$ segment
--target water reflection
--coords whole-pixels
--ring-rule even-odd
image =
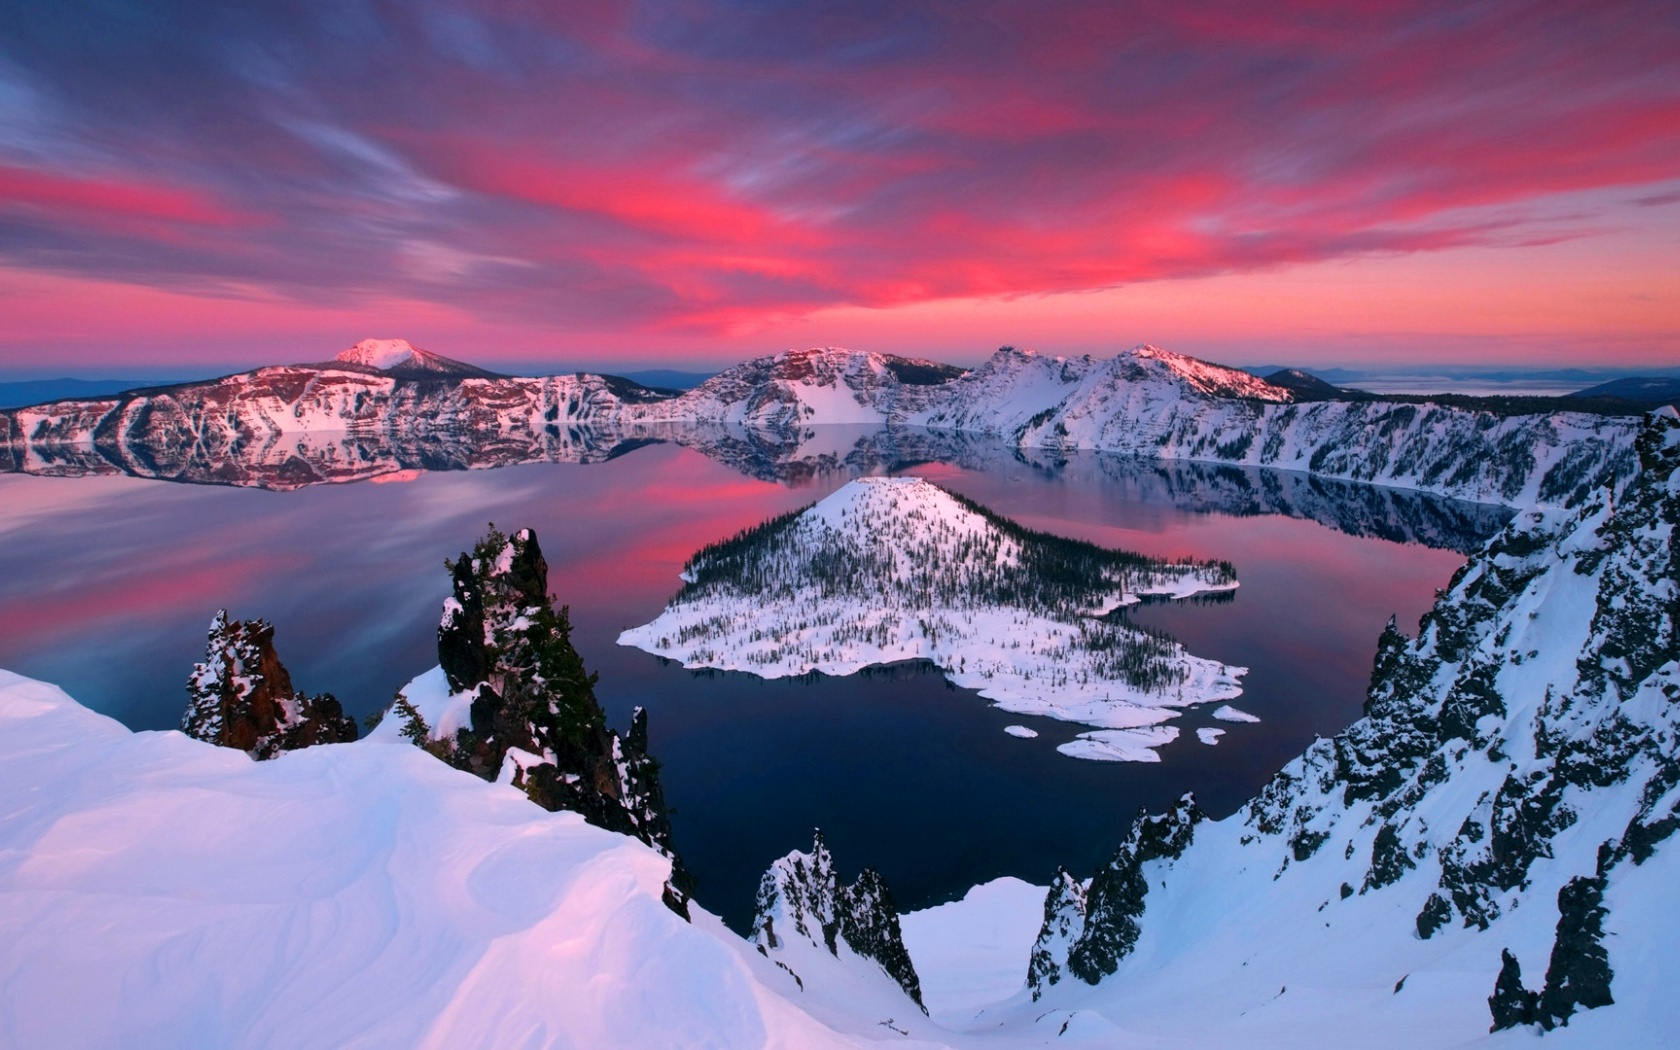
[[[137,728],[172,727],[185,705],[185,679],[215,608],[274,621],[279,651],[300,689],[335,692],[358,717],[382,706],[401,683],[435,663],[435,623],[448,583],[441,561],[468,546],[488,521],[538,529],[560,600],[570,604],[580,653],[600,677],[598,692],[615,725],[644,704],[676,816],[677,844],[700,878],[700,902],[744,922],[762,869],[821,824],[849,879],[863,863],[883,870],[904,906],[922,906],[1004,873],[1043,881],[1058,863],[1089,871],[1112,847],[1139,804],[1158,808],[1190,789],[1215,813],[1229,812],[1316,735],[1336,732],[1358,715],[1377,635],[1391,612],[1412,623],[1499,512],[1400,493],[1284,475],[1083,455],[1051,458],[940,434],[834,429],[767,443],[742,432],[671,435],[609,450],[602,463],[537,463],[492,470],[435,469],[462,458],[389,459],[380,485],[307,484],[286,493],[246,484],[238,469],[208,485],[159,485],[109,464],[78,479],[0,475],[0,666],[59,683],[84,702]],[[866,677],[766,682],[735,673],[701,678],[614,642],[621,629],[653,619],[677,588],[680,566],[697,547],[822,497],[856,473],[914,470],[1027,525],[1165,557],[1230,558],[1243,584],[1233,601],[1189,609],[1155,605],[1133,614],[1168,629],[1196,653],[1251,668],[1242,705],[1265,721],[1231,729],[1216,748],[1198,743],[1192,714],[1158,766],[1072,762],[1054,752],[1078,727],[1005,714],[915,666]],[[1012,721],[1039,730],[1036,741],[1003,734]]]
[[[533,435],[504,435],[493,431],[339,432],[271,435],[262,440],[209,446],[186,441],[159,447],[105,434],[89,444],[33,443],[27,455],[0,444],[0,471],[54,477],[130,476],[169,481],[286,491],[333,483],[407,481],[424,473],[484,469],[538,463],[601,464],[651,444],[673,444],[691,449],[750,478],[801,487],[861,474],[900,472],[919,464],[948,464],[986,473],[1023,463],[1048,478],[1113,487],[1129,501],[1238,516],[1277,514],[1317,521],[1349,534],[1469,552],[1501,528],[1511,513],[1503,507],[1449,500],[1412,492],[1265,468],[1011,447],[992,438],[918,428],[829,426],[768,430],[709,424],[659,424],[603,429],[551,426]]]

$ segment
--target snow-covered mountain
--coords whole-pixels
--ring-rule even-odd
[[[1633,471],[1632,419],[1568,413],[1511,416],[1434,404],[1328,400],[1294,403],[1295,392],[1245,373],[1143,345],[1108,359],[1053,357],[1005,347],[972,372],[917,359],[831,348],[785,352],[739,365],[676,397],[612,376],[581,374],[532,379],[498,377],[393,340],[367,340],[324,364],[268,368],[212,381],[0,412],[0,471],[74,475],[105,472],[271,486],[353,479],[397,463],[425,463],[432,447],[471,450],[442,457],[443,465],[602,458],[628,443],[657,439],[661,427],[746,428],[780,444],[811,428],[841,425],[931,429],[992,437],[1021,448],[1104,450],[1151,458],[1264,466],[1514,506],[1571,506],[1600,484],[1623,480]]]
[[[937,389],[964,373],[961,369],[925,360],[830,347],[805,350],[791,350],[736,365],[671,401],[641,406],[627,414],[639,422],[701,422],[745,425],[776,430],[806,425],[882,424],[901,412],[900,402],[926,390]]]
[[[696,553],[684,569],[686,584],[658,619],[623,633],[618,641],[696,667],[743,670],[769,679],[806,673],[849,674],[868,666],[918,658],[934,662],[954,684],[975,690],[1005,710],[1053,717],[1094,727],[1058,749],[1074,757],[1121,761],[1159,761],[1153,748],[1176,739],[1177,729],[1165,724],[1186,706],[1236,697],[1243,669],[1190,655],[1176,641],[1104,615],[1145,595],[1172,597],[1231,590],[1237,583],[1233,567],[1222,563],[1170,563],[1026,530],[919,478],[858,478],[807,510],[784,515]]]
[[[366,339],[336,355],[329,367],[366,368],[392,377],[413,379],[442,378],[505,378],[487,370],[415,347],[403,339]]]

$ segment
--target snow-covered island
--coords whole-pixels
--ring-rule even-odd
[[[1245,669],[1194,656],[1169,637],[1108,615],[1147,596],[1178,598],[1236,588],[1235,569],[1221,562],[1168,562],[1029,530],[917,477],[855,479],[809,509],[783,515],[698,552],[684,569],[685,585],[658,618],[621,634],[618,641],[693,667],[746,671],[768,679],[809,673],[847,675],[869,666],[912,660],[932,661],[957,685],[972,689],[1009,712],[1047,716],[1094,727],[1057,749],[1073,757],[1117,761],[1160,761],[1154,748],[1175,740],[1178,729],[1163,724],[1185,707],[1236,697]]]

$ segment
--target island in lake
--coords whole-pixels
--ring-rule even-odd
[[[684,569],[685,585],[658,618],[622,634],[618,641],[694,667],[744,671],[769,679],[815,672],[841,676],[875,665],[912,660],[932,661],[954,684],[972,689],[1009,712],[1046,716],[1094,727],[1057,749],[1073,757],[1114,761],[1160,761],[1155,748],[1175,740],[1179,730],[1166,724],[1185,707],[1237,697],[1246,669],[1195,656],[1166,634],[1127,621],[1117,612],[1148,597],[1175,598],[1232,592],[1238,582],[1229,562],[1164,561],[1030,530],[922,479],[870,477],[852,481],[816,505],[775,518],[698,552]]]

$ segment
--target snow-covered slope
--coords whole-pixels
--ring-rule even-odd
[[[174,733],[136,733],[79,706],[55,688],[0,671],[0,922],[0,1044],[18,1050],[78,1047],[519,1047],[852,1046],[782,994],[783,973],[702,910],[687,923],[660,902],[669,860],[636,840],[587,825],[577,814],[544,812],[515,790],[453,769],[405,741],[315,746],[264,762]]]
[[[1048,911],[1036,1009],[1089,1011],[1141,1038],[1173,1045],[1249,1045],[1343,1038],[1346,1045],[1443,1046],[1478,1042],[1493,1022],[1562,1024],[1585,1045],[1664,1046],[1680,1017],[1672,988],[1680,914],[1670,890],[1680,869],[1671,835],[1680,823],[1680,569],[1673,550],[1680,517],[1680,420],[1671,413],[1653,419],[1639,441],[1644,470],[1615,501],[1606,490],[1579,511],[1527,512],[1460,571],[1412,640],[1391,629],[1381,641],[1365,719],[1291,763],[1238,816],[1199,824],[1188,810],[1135,833],[1087,888],[1068,888]],[[1153,826],[1190,840],[1171,851],[1149,846]],[[1495,1009],[1488,1004],[1503,970],[1503,989]],[[1094,989],[1076,978],[1107,974]]]
[[[697,667],[743,670],[769,678],[808,673],[849,674],[867,666],[913,659],[933,661],[955,684],[974,689],[1007,711],[1052,716],[1096,727],[1058,749],[1079,758],[1158,762],[1154,747],[1175,739],[1177,728],[1165,725],[1182,707],[1238,696],[1241,669],[1193,656],[1172,640],[1101,616],[1144,595],[1179,597],[1236,587],[1230,565],[1162,562],[1030,532],[917,478],[864,478],[849,483],[810,509],[770,521],[724,544],[700,551],[685,568],[686,585],[657,620],[623,632],[618,641]]]
[[[1150,457],[1267,466],[1324,476],[1427,491],[1460,499],[1517,506],[1572,505],[1594,488],[1632,473],[1631,441],[1637,423],[1629,418],[1567,414],[1504,417],[1443,406],[1341,401],[1291,404],[1291,392],[1249,375],[1142,346],[1105,361],[1048,357],[1006,347],[977,369],[923,397],[901,422],[995,435],[1023,447],[1096,449]]]

